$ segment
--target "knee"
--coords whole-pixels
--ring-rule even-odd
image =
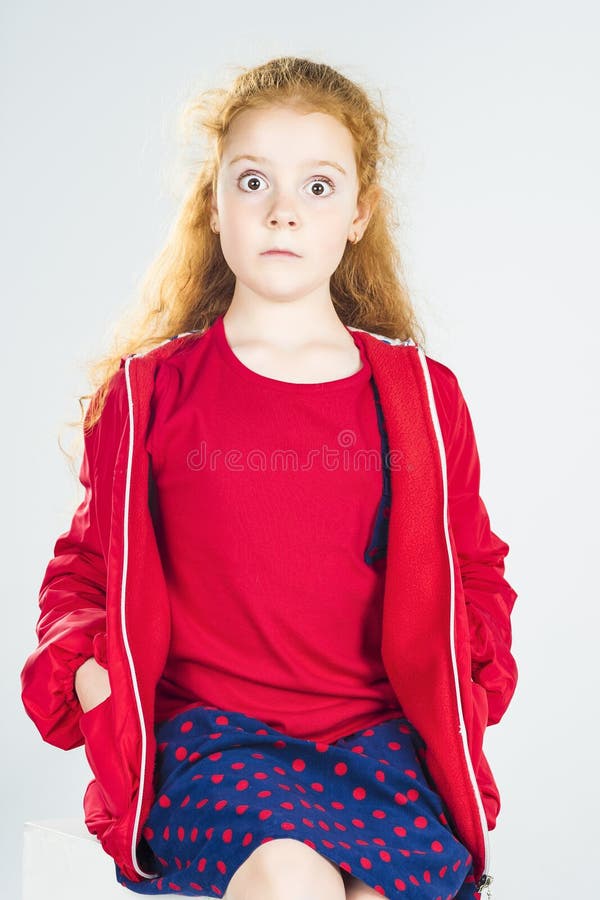
[[[295,839],[277,838],[258,846],[232,876],[223,900],[345,900],[345,890],[341,872],[338,866],[303,842]]]

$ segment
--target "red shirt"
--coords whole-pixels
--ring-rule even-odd
[[[362,369],[347,377],[323,383],[292,383],[263,376],[246,367],[230,349],[220,315],[200,342],[194,342],[158,365],[147,444],[156,488],[154,518],[173,613],[169,657],[157,690],[156,718],[159,722],[197,703],[254,716],[286,734],[328,742],[402,713],[383,666],[380,653],[385,566],[371,566],[364,560],[382,493],[381,444],[370,372],[360,333],[348,330],[361,353]]]

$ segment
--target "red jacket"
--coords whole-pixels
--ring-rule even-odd
[[[473,856],[475,876],[482,886],[490,881],[489,830],[494,829],[501,804],[498,789],[482,748],[485,727],[501,720],[517,686],[517,667],[511,652],[511,613],[517,594],[504,578],[504,560],[509,546],[491,531],[487,510],[479,495],[480,466],[472,422],[455,374],[446,366],[426,356],[420,345],[365,332],[365,345],[380,398],[388,440],[392,498],[389,523],[381,653],[391,683],[402,708],[427,745],[425,763],[450,813],[452,828]],[[126,357],[114,375],[103,415],[87,435],[80,474],[85,493],[68,529],[57,540],[40,589],[37,649],[28,658],[21,673],[23,705],[45,741],[66,750],[83,745],[94,776],[83,798],[86,823],[128,878],[138,881],[156,874],[144,871],[135,852],[153,799],[155,689],[168,655],[170,632],[167,592],[149,506],[150,463],[144,445],[156,364],[203,335],[198,331],[178,335],[147,352]],[[74,670],[91,655],[108,668],[111,696],[84,714],[74,691]]]

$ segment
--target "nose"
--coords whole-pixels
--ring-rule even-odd
[[[277,227],[284,224],[290,227],[296,227],[298,223],[298,215],[288,194],[282,191],[276,193],[272,204],[268,214],[269,227]]]

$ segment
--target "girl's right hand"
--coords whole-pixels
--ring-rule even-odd
[[[108,671],[97,663],[95,657],[90,657],[75,671],[75,691],[84,713],[98,705],[109,696],[111,692]]]

